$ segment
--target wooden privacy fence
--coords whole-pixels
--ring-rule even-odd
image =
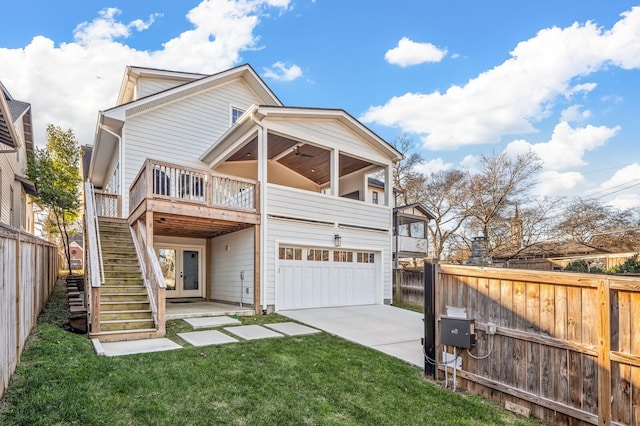
[[[410,269],[398,269],[394,270],[394,280],[393,303],[401,303],[419,306],[423,306],[424,300],[424,272],[422,268],[412,268]]]
[[[17,365],[26,340],[55,285],[58,273],[59,259],[57,247],[48,242],[4,225],[0,223],[0,397],[8,385],[10,377]]]
[[[470,353],[482,356],[492,349],[487,359],[477,360],[469,356],[466,350],[458,350],[462,360],[462,369],[456,371],[459,386],[471,392],[502,402],[510,402],[529,408],[535,417],[554,424],[640,424],[640,277],[633,277],[440,265],[426,265],[427,294],[433,281],[434,291],[436,359],[441,362],[443,358],[439,322],[449,306],[465,308],[468,318],[475,318],[478,344]],[[497,325],[495,337],[484,334],[489,322]],[[441,364],[437,370],[438,377],[444,378],[444,368]],[[425,313],[434,312],[425,306]]]

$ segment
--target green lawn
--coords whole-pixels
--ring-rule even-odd
[[[60,306],[65,294],[58,288],[34,331],[11,384],[0,404],[0,425],[306,425],[526,425],[535,423],[512,415],[477,397],[449,392],[424,379],[420,369],[380,353],[323,333],[309,336],[249,341],[203,348],[187,347],[175,351],[110,358],[95,356],[88,338],[65,331],[60,325],[65,320]],[[169,323],[169,336],[175,339],[175,333],[189,328],[182,320]],[[256,319],[244,318],[245,323],[259,323],[282,320],[277,314]]]

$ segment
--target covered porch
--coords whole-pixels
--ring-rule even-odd
[[[253,307],[241,307],[237,305],[218,302],[207,301],[202,299],[188,300],[190,299],[175,299],[177,300],[168,299],[166,303],[165,319],[169,320],[195,318],[214,316],[249,316],[255,313]]]

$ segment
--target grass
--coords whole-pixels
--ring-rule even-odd
[[[325,333],[307,336],[260,340],[199,348],[188,346],[181,350],[111,358],[95,356],[86,337],[67,332],[61,326],[64,320],[59,313],[64,301],[64,292],[57,289],[34,331],[9,388],[0,404],[0,424],[7,425],[364,425],[527,425],[536,423],[513,415],[480,398],[465,394],[453,394],[424,379],[421,370],[378,352],[343,340]],[[182,321],[173,321],[168,324],[168,335],[175,339],[175,333],[191,329]],[[270,315],[265,317],[241,318],[245,324],[282,321],[282,317]]]
[[[423,307],[409,304],[399,303],[393,303],[393,306],[396,307],[420,313],[423,313]]]

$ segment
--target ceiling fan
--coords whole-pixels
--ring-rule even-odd
[[[296,156],[307,158],[312,158],[315,156],[308,154],[307,154],[300,152],[299,146],[296,146],[294,150],[295,157]]]

